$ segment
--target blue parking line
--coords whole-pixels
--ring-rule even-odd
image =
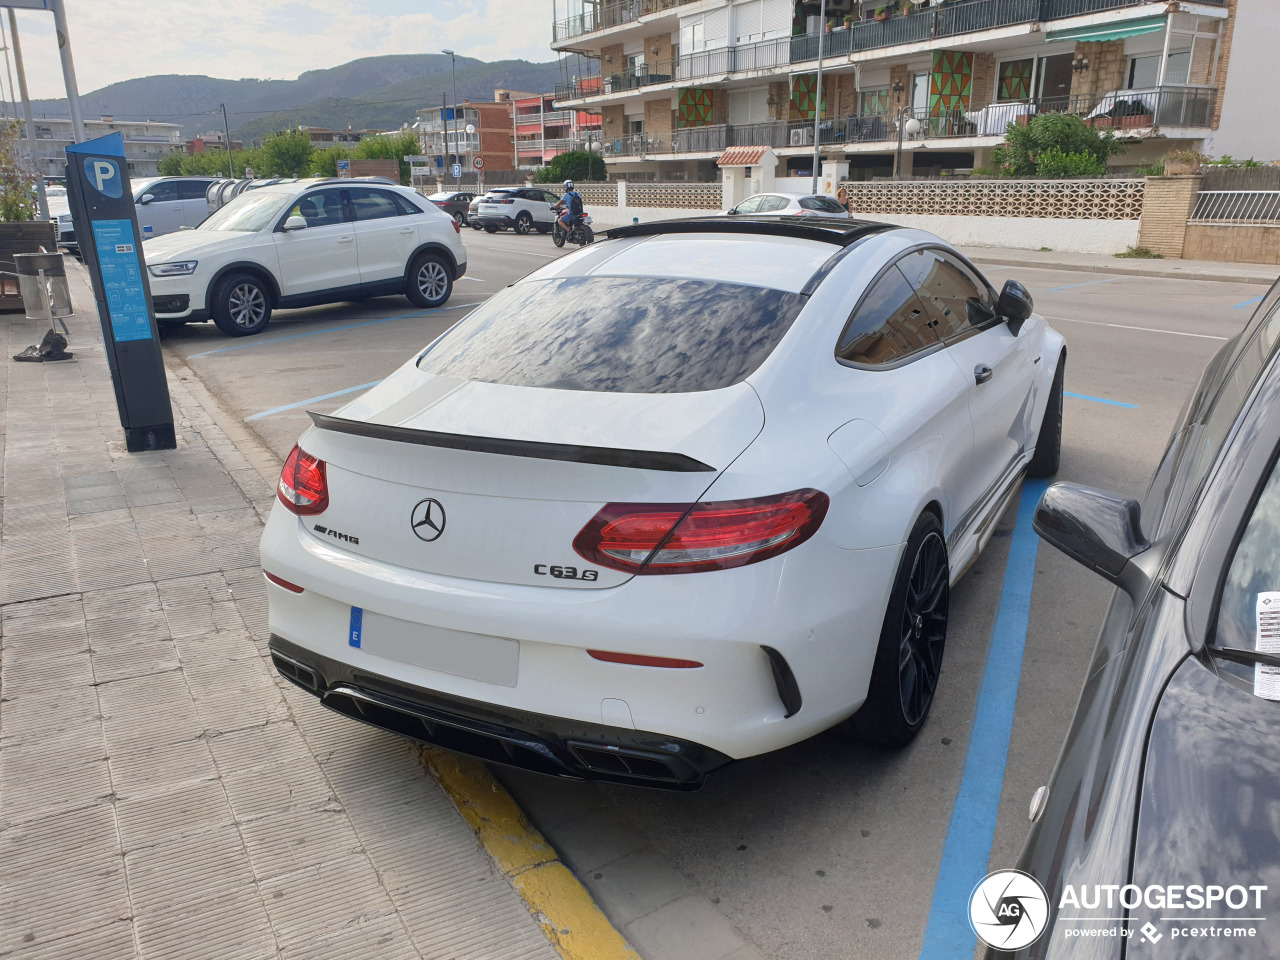
[[[1124,278],[1120,277],[1113,277],[1108,279],[1070,284],[1048,289],[1044,292],[1055,292],[1079,287],[1103,284],[1115,282]]]
[[[1021,674],[1039,538],[1031,527],[1035,508],[1049,481],[1038,480],[1024,482],[1006,567],[1001,596],[976,705],[971,736],[959,790],[951,818],[920,955],[921,960],[972,960],[977,940],[968,922],[968,901],[972,891],[988,872]]]
[[[475,302],[431,309],[407,314],[381,318],[301,333],[267,339],[256,339],[226,347],[201,352],[189,355],[188,360],[220,353],[271,345],[280,342],[372,325],[476,306]]]
[[[1258,303],[1265,299],[1265,296],[1259,296],[1244,301],[1234,305],[1231,309],[1241,309]]]
[[[361,385],[310,398],[294,403],[270,409],[245,418],[246,422],[257,420],[279,413],[303,407],[309,404],[342,396],[352,393],[365,390],[375,386],[382,381],[375,381]]]
[[[1124,402],[1064,391],[1064,396],[1129,409],[1137,409],[1139,405]]]

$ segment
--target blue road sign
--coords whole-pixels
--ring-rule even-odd
[[[338,159],[337,162],[337,170],[348,170],[350,167],[350,161],[347,159]]]
[[[459,162],[452,165],[452,176],[456,178],[460,177],[462,173],[462,166]]]

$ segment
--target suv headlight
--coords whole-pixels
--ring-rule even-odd
[[[151,275],[158,278],[162,277],[183,276],[193,274],[199,261],[189,261],[165,263],[149,266],[148,269]]]

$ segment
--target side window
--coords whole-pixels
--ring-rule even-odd
[[[388,195],[396,207],[399,215],[410,215],[423,213],[423,210],[406,198],[398,194],[388,194]]]
[[[554,204],[558,202],[562,197],[550,192],[544,192],[543,198],[546,202]]]
[[[1249,519],[1228,568],[1223,582],[1214,642],[1219,645],[1253,650],[1258,648],[1259,601],[1271,599],[1280,613],[1280,555],[1280,463],[1273,470]],[[1252,678],[1253,667],[1244,667],[1245,675]],[[1260,597],[1265,593],[1276,593],[1276,598]]]
[[[926,250],[906,255],[899,262],[905,276],[917,291],[929,312],[939,337],[945,341],[969,334],[988,325],[997,319],[994,300],[987,286],[959,262],[938,251]]]
[[[836,353],[838,359],[860,364],[879,365],[895,363],[937,344],[938,340],[931,329],[922,303],[897,266],[890,268],[872,287],[856,311],[842,334]]]
[[[184,180],[178,182],[178,199],[185,200],[204,200],[209,181]]]
[[[774,196],[765,196],[761,202],[759,207],[758,212],[763,213],[777,212],[785,209],[789,202],[787,198]]]
[[[308,228],[329,226],[348,222],[340,189],[327,189],[305,194],[289,211],[288,216],[301,216],[306,220]]]
[[[756,213],[760,206],[763,197],[757,196],[748,198],[736,206],[735,212],[739,214],[749,214]]]
[[[151,195],[154,202],[166,202],[175,201],[180,198],[178,190],[178,181],[160,181],[146,188],[144,195]]]
[[[351,187],[348,191],[352,204],[356,221],[368,221],[396,217],[399,213],[390,193],[367,187]]]

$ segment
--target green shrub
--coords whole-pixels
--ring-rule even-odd
[[[557,183],[565,180],[584,181],[602,181],[606,179],[605,163],[600,155],[584,151],[570,151],[556,156],[538,171],[536,181],[542,183]]]
[[[19,148],[19,128],[16,123],[0,124],[0,222],[26,221],[33,219],[37,211],[36,194],[36,168]]]
[[[1081,118],[1072,114],[1049,114],[1034,115],[1024,127],[1011,122],[1006,131],[1006,142],[995,150],[993,157],[997,172],[1002,176],[1023,177],[1099,176],[1105,173],[1107,159],[1123,152],[1124,148],[1110,130],[1100,131],[1085,124]]]
[[[1129,246],[1125,252],[1114,254],[1114,256],[1118,258],[1147,259],[1163,259],[1163,255],[1156,253],[1144,246]]]

